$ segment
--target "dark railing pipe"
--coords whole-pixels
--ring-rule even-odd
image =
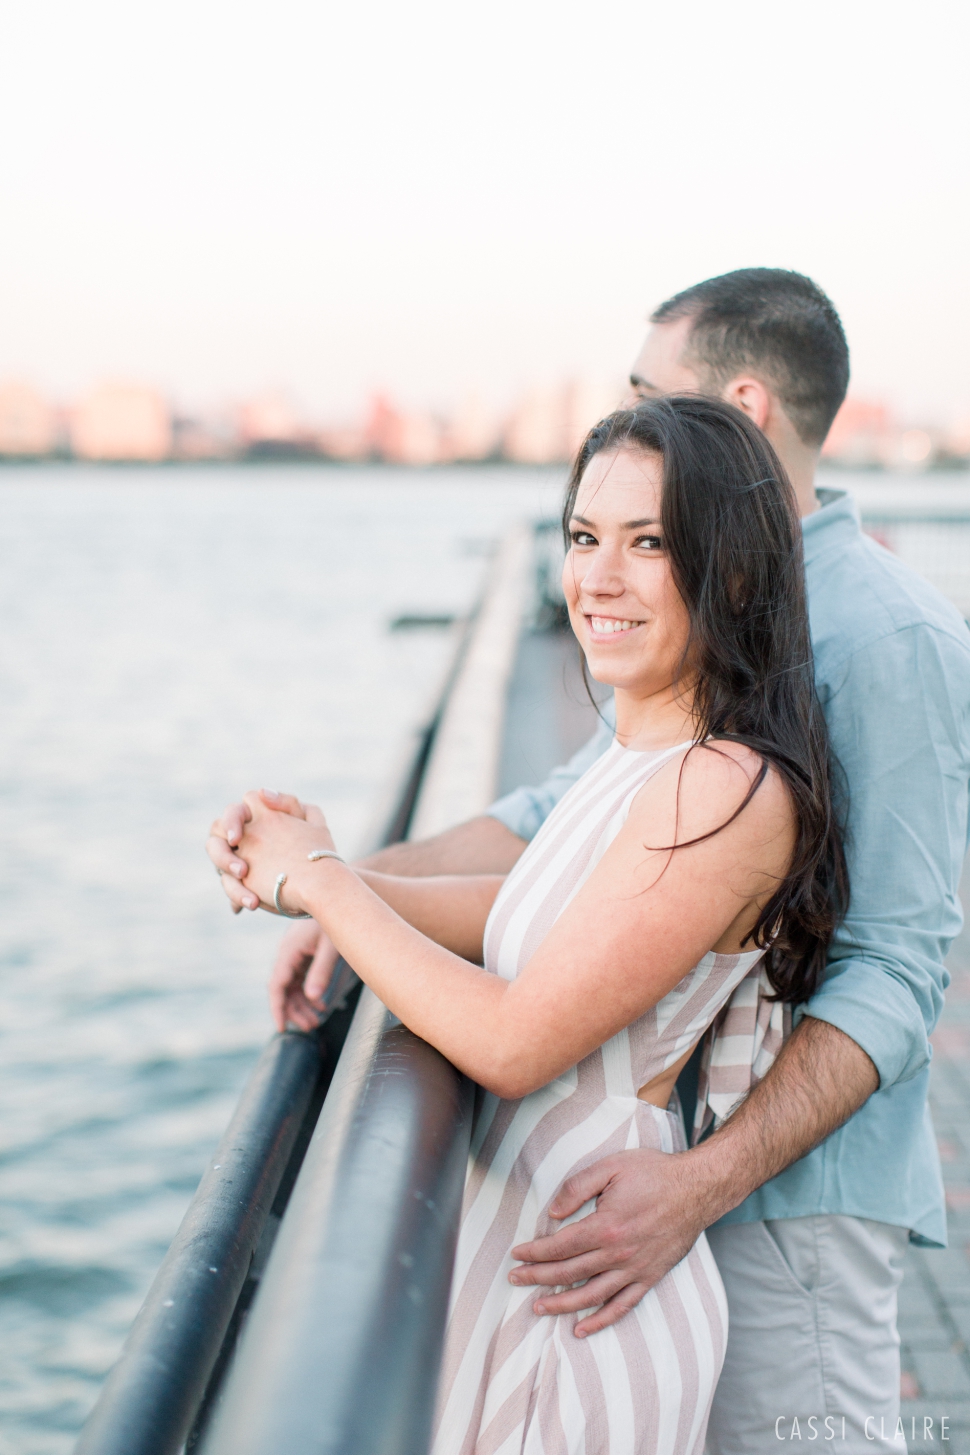
[[[206,1455],[418,1455],[428,1448],[470,1133],[472,1088],[438,1052],[394,1021],[379,1001],[365,990],[230,1370],[199,1448]]]
[[[269,1042],[250,1078],[232,1120],[204,1176],[129,1335],[123,1353],[108,1378],[77,1446],[77,1455],[176,1455],[186,1440],[222,1344],[321,1075],[321,1043],[318,1037],[289,1031]]]

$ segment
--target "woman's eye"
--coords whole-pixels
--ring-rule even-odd
[[[652,535],[639,537],[635,542],[636,546],[647,551],[655,552],[662,551],[663,547],[663,542],[661,537]]]
[[[572,543],[579,546],[589,546],[597,544],[595,538],[590,532],[582,530],[573,530],[571,534]]]

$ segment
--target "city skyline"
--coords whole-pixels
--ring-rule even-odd
[[[309,417],[285,391],[267,391],[209,413],[180,410],[160,391],[132,381],[106,381],[64,405],[21,380],[0,380],[0,461],[40,459],[158,463],[254,459],[377,462],[413,466],[486,461],[539,465],[568,463],[591,426],[620,404],[631,402],[629,390],[621,380],[574,378],[525,390],[504,409],[497,409],[474,391],[459,398],[451,409],[411,410],[387,392],[377,392],[349,419],[323,421]],[[920,427],[896,415],[886,401],[850,393],[836,417],[822,451],[827,462],[865,468],[918,469],[929,467],[970,467],[970,411],[951,420],[944,428]]]

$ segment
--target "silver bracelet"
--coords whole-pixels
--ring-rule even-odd
[[[290,911],[284,908],[280,899],[280,892],[287,879],[287,873],[283,872],[278,875],[275,884],[273,898],[274,907],[279,915],[292,919],[306,919],[313,918],[308,913],[297,911]]]
[[[309,919],[313,917],[305,912],[287,910],[283,907],[280,897],[280,892],[287,880],[287,876],[284,871],[278,875],[275,884],[273,898],[274,907],[279,915],[292,919]],[[342,863],[345,862],[339,854],[332,850],[318,849],[309,853],[307,857],[310,862],[315,862],[325,858],[332,858]]]

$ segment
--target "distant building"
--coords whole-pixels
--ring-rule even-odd
[[[387,463],[421,466],[439,462],[442,455],[441,429],[430,415],[402,412],[386,395],[376,395],[372,401],[366,432],[370,446],[370,453]]]
[[[56,416],[52,407],[40,393],[28,384],[16,381],[0,383],[0,456],[25,458],[46,456],[54,450],[57,440]]]
[[[888,409],[884,402],[868,400],[849,395],[837,413],[822,449],[823,459],[851,466],[877,466],[884,463],[892,448],[893,429]]]
[[[284,393],[271,391],[246,402],[239,411],[239,433],[244,446],[252,454],[289,454],[313,452],[310,433],[302,423],[293,404]]]
[[[93,390],[73,409],[70,427],[70,444],[75,456],[87,460],[155,462],[169,457],[172,450],[172,426],[169,408],[161,394],[150,388],[135,385],[106,383]]]
[[[322,456],[332,460],[350,463],[367,461],[372,455],[371,444],[367,428],[361,424],[330,425],[316,436],[317,449]]]
[[[538,465],[560,463],[567,459],[565,402],[562,389],[535,387],[526,393],[514,410],[507,424],[502,443],[502,452],[506,459],[518,463]]]
[[[502,451],[506,458],[519,463],[540,464],[564,463],[571,460],[588,432],[598,421],[618,406],[622,392],[621,387],[590,379],[577,379],[556,387],[535,387],[525,394],[511,415],[503,438]]]
[[[573,381],[566,386],[564,401],[564,440],[567,460],[572,460],[591,428],[620,405],[625,391],[621,384],[610,384],[602,381],[580,380]]]
[[[955,463],[970,462],[970,414],[952,422],[944,437],[943,446],[943,451],[947,459]]]
[[[234,420],[228,416],[209,417],[175,416],[172,426],[173,436],[172,452],[174,459],[190,462],[199,462],[237,458],[242,447]]]
[[[498,448],[500,435],[495,417],[478,394],[471,391],[462,398],[444,432],[441,448],[441,457],[457,461],[477,461],[489,458]]]

